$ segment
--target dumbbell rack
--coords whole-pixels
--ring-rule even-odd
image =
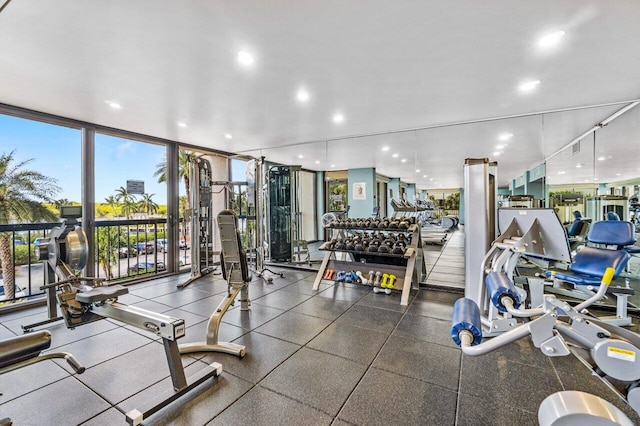
[[[401,300],[401,305],[408,305],[411,288],[418,289],[426,274],[426,267],[424,262],[423,247],[419,224],[412,224],[406,229],[396,229],[388,228],[384,229],[350,228],[339,228],[329,227],[334,235],[344,237],[345,232],[354,231],[372,232],[381,231],[385,233],[400,233],[411,234],[411,243],[403,254],[384,253],[339,249],[341,250],[330,249],[327,241],[319,249],[326,252],[313,285],[313,290],[317,290],[328,268],[335,271],[360,271],[366,279],[370,270],[379,271],[383,273],[392,274],[397,277],[392,290],[402,291]],[[341,254],[342,261],[337,258],[337,254]]]

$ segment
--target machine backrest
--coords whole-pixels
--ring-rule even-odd
[[[636,243],[634,225],[629,222],[617,220],[619,221],[601,221],[592,224],[587,238],[589,242],[597,244],[612,245],[621,247],[627,245],[632,245]]]
[[[237,228],[237,216],[235,212],[231,210],[223,210],[217,215],[221,246],[222,249],[220,254],[223,276],[226,280],[231,271],[230,279],[231,283],[248,282],[252,279],[248,270],[247,257],[242,245],[239,231]]]
[[[607,216],[606,220],[609,221],[619,221],[621,220],[618,214],[612,211],[608,211],[610,212],[607,212]]]
[[[571,237],[581,236],[586,234],[586,230],[589,225],[590,220],[585,220],[581,218],[573,221],[571,225],[567,231],[568,236]]]

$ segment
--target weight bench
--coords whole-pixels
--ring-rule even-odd
[[[604,245],[611,248],[604,248],[587,246],[582,248],[576,255],[566,271],[550,270],[545,272],[545,276],[552,279],[554,283],[554,287],[558,287],[560,283],[569,283],[575,289],[588,295],[593,295],[593,287],[599,287],[605,271],[609,266],[614,269],[614,279],[618,277],[625,268],[631,255],[622,249],[626,245],[635,244],[635,236],[633,227],[630,222],[618,221],[601,221],[593,224],[587,238],[590,243]],[[633,289],[625,287],[607,287],[607,293],[615,295],[616,299],[616,317],[602,318],[602,320],[621,326],[631,325],[631,319],[627,314],[628,297],[634,294]]]
[[[0,375],[19,369],[26,366],[50,359],[60,358],[66,360],[67,362],[77,374],[81,374],[85,371],[85,367],[77,361],[71,353],[61,352],[42,354],[40,353],[51,346],[51,333],[45,330],[29,334],[13,337],[0,341]],[[0,421],[0,426],[9,426],[13,424],[9,418],[2,418]]]
[[[206,341],[181,345],[179,349],[181,354],[197,352],[223,352],[243,357],[246,352],[245,346],[232,343],[222,342],[218,340],[219,329],[222,318],[230,306],[234,304],[237,297],[240,292],[240,310],[249,311],[250,301],[248,295],[248,284],[253,277],[249,274],[246,253],[242,247],[240,236],[237,226],[237,218],[235,212],[231,210],[223,210],[218,214],[217,219],[222,250],[220,255],[223,275],[229,285],[227,294],[210,317],[207,327]]]
[[[64,352],[41,354],[41,352],[47,349],[51,346],[51,332],[44,330],[39,332],[13,337],[0,341],[0,375],[33,364],[49,359],[60,358],[66,360],[76,373],[81,374],[86,370],[76,359],[72,354]]]

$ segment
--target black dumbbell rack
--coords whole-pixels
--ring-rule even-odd
[[[426,276],[426,267],[424,262],[423,249],[419,224],[413,224],[405,229],[396,228],[374,229],[355,227],[345,227],[329,226],[333,238],[346,240],[346,236],[351,232],[358,231],[365,233],[381,232],[385,234],[400,234],[411,235],[411,243],[406,247],[406,251],[402,254],[349,250],[344,248],[336,249],[328,240],[319,248],[326,253],[313,285],[313,290],[317,290],[328,268],[335,271],[360,271],[366,279],[369,275],[370,270],[396,275],[393,290],[402,291],[401,300],[401,305],[407,305],[411,288],[418,289],[420,284]]]

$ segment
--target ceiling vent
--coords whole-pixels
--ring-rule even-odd
[[[580,151],[580,141],[577,142],[577,143],[572,146],[572,155],[575,155],[579,153]]]

